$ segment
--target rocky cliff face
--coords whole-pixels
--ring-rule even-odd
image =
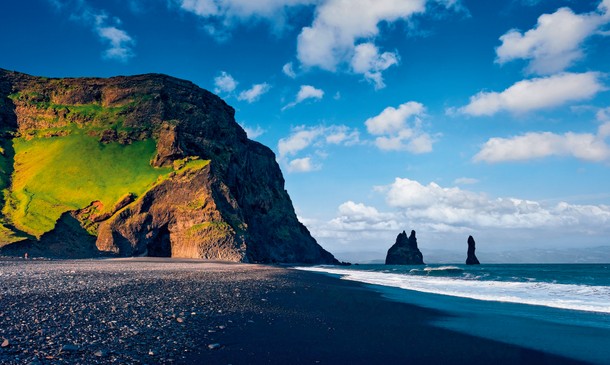
[[[480,263],[475,254],[475,242],[472,236],[469,236],[467,241],[468,245],[467,255],[466,264],[469,265],[476,265],[480,264]]]
[[[398,235],[395,244],[390,247],[387,254],[385,264],[388,265],[424,265],[423,256],[417,245],[416,232],[413,230],[408,238],[405,231],[404,231]]]
[[[0,69],[0,187],[7,190],[0,202],[4,206],[0,220],[0,251],[12,252],[35,247],[44,251],[45,241],[63,231],[67,219],[76,235],[86,233],[93,237],[99,250],[124,256],[144,255],[217,259],[247,262],[337,263],[333,256],[318,245],[306,228],[298,221],[273,152],[265,146],[250,140],[234,119],[234,110],[218,97],[189,82],[158,74],[108,78],[77,78],[55,79],[36,77]],[[73,176],[59,188],[53,184],[41,185],[45,180],[64,179]],[[134,162],[143,156],[133,151],[149,151],[142,165]],[[114,153],[106,165],[98,166],[104,154]],[[88,150],[95,151],[97,158],[87,161]],[[130,179],[135,168],[145,172]],[[70,167],[88,166],[73,172]],[[99,191],[100,198],[91,196],[93,191]]]

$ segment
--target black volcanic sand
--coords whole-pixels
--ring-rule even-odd
[[[199,364],[498,364],[565,364],[578,362],[539,352],[441,329],[428,324],[447,314],[405,304],[389,301],[365,286],[323,275],[275,267],[185,260],[143,259],[59,261],[17,260],[3,259],[0,265],[0,364],[85,364],[108,363],[133,364],[176,363]]]

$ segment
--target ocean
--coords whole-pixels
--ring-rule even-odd
[[[368,284],[389,299],[433,309],[446,314],[434,325],[466,333],[556,354],[591,363],[610,364],[610,264],[509,264],[400,266],[370,265],[298,267],[298,269],[322,273]]]

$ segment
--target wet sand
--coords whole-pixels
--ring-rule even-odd
[[[85,364],[108,363],[135,364],[177,363],[184,364],[372,364],[383,363],[414,364],[567,364],[579,362],[545,353],[452,331],[431,324],[449,315],[443,312],[387,300],[367,286],[323,275],[278,267],[185,260],[150,259],[45,261],[0,260],[0,345],[0,364]]]

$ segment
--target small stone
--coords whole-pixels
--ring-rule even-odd
[[[156,354],[151,350],[149,350],[148,355],[153,356]]]
[[[3,341],[1,345],[0,346],[0,347],[5,348],[9,346],[10,344],[9,340],[7,339],[3,339]]]
[[[61,349],[62,352],[74,352],[79,350],[79,347],[73,344],[65,344],[67,345],[63,345]]]
[[[214,344],[209,344],[208,347],[210,350],[215,350],[220,348],[222,346],[218,343],[212,343]]]
[[[94,355],[97,357],[104,357],[108,355],[108,351],[104,350],[99,350],[94,353]]]
[[[222,325],[220,325],[219,327],[218,325],[218,329],[222,330],[226,328],[226,326]]]
[[[180,317],[176,318],[176,321],[179,323],[183,323],[184,321],[184,319]]]

